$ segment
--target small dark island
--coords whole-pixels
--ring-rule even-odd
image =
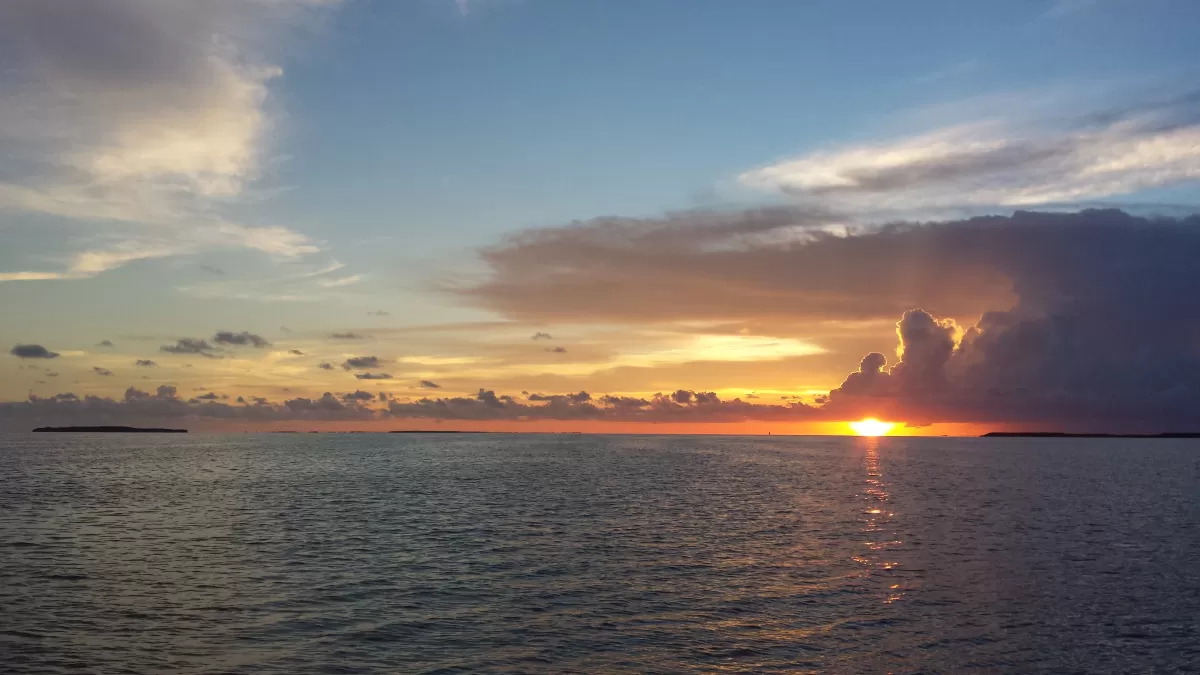
[[[41,427],[33,429],[33,432],[53,432],[76,433],[188,433],[187,429],[151,428],[142,428],[122,426],[68,426],[66,427]]]
[[[1040,432],[990,432],[980,436],[986,438],[1140,438],[1144,439],[1155,438],[1200,438],[1200,432],[1184,432],[1149,434],[1127,434],[1093,433]]]

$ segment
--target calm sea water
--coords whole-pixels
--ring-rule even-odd
[[[513,436],[263,435],[222,436],[28,435],[0,438],[0,671],[10,673],[846,672],[1170,673],[1200,671],[1200,441]]]

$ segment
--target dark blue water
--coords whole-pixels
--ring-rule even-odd
[[[1171,673],[1200,670],[1200,441],[509,436],[265,435],[214,436],[32,435],[0,438],[0,672],[13,673],[845,672]]]

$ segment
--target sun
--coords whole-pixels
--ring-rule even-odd
[[[849,422],[848,425],[853,432],[859,436],[881,436],[886,435],[896,426],[895,423],[881,421],[874,418],[867,418],[857,421]]]

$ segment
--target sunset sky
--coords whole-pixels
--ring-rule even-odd
[[[463,0],[4,0],[0,16],[0,430],[21,431],[43,424],[151,424],[200,430],[423,429],[733,433],[846,433],[846,422],[868,416],[898,422],[896,433],[959,434],[1003,428],[1141,432],[1200,430],[1200,154],[1200,4],[1192,0],[888,1],[826,2]]]

